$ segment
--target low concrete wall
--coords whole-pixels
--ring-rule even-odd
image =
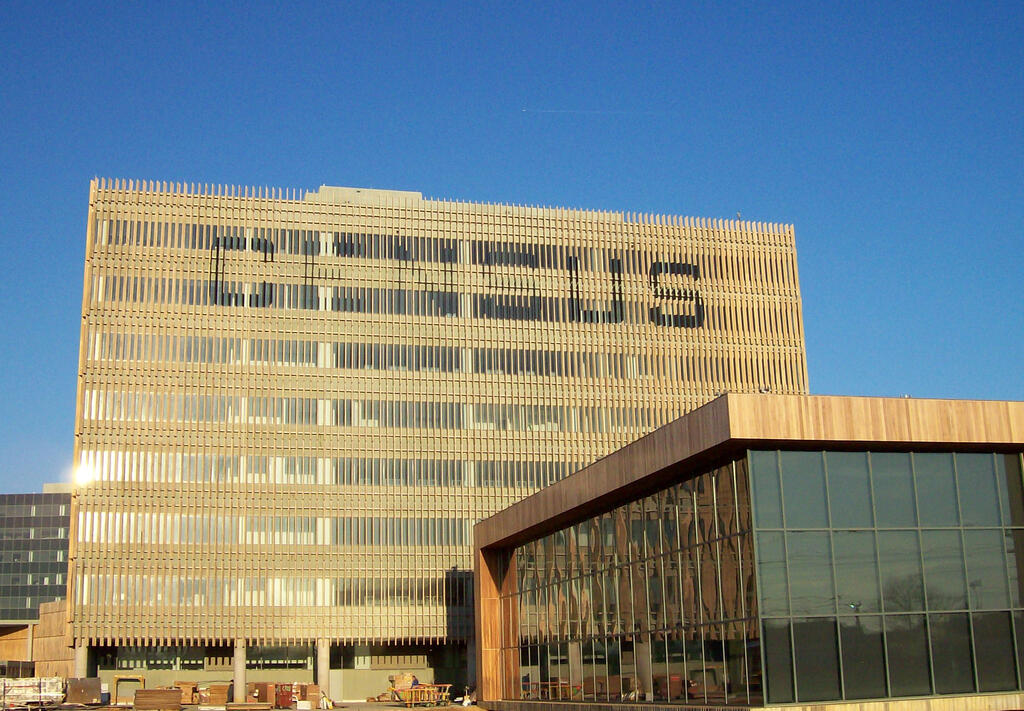
[[[364,701],[368,698],[376,696],[387,691],[390,683],[387,676],[413,672],[421,683],[434,683],[434,671],[428,667],[422,669],[375,669],[361,670],[353,669],[331,670],[330,675],[333,700],[348,702]]]

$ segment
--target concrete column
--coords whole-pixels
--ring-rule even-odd
[[[578,642],[570,642],[568,645],[569,683],[574,684],[583,684],[583,666],[582,643]]]
[[[634,648],[638,691],[642,692],[638,696],[637,701],[648,701],[653,700],[653,677],[652,650],[649,633],[635,635]]]
[[[27,625],[26,648],[25,652],[27,661],[34,661],[34,632],[35,624],[30,623]]]
[[[239,703],[246,701],[246,644],[245,640],[239,639],[235,641],[234,650],[234,671],[233,680],[234,702]]]
[[[88,647],[83,640],[77,640],[74,650],[74,672],[76,678],[84,678],[88,676]]]
[[[330,640],[326,639],[316,639],[316,681],[320,688],[320,690],[328,699],[332,699],[330,685]],[[319,699],[315,699],[313,702],[314,709],[318,707]]]

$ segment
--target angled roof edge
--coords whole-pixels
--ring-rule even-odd
[[[769,447],[884,448],[953,446],[967,448],[1024,449],[1024,402],[756,394],[725,394],[481,522],[474,529],[475,547],[480,548],[529,540],[654,489],[679,476],[680,468],[692,467],[758,444]]]

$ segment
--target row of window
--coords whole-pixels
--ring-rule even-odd
[[[69,512],[69,503],[62,503],[60,504],[7,504],[0,506],[0,515],[5,520],[18,517],[42,517],[67,516]],[[70,498],[68,495],[65,500]]]
[[[873,528],[965,526],[1024,526],[1024,491],[1020,454],[902,452],[781,452],[751,452],[756,524],[758,529]]]
[[[185,514],[169,513],[84,511],[79,513],[79,541],[86,543],[142,544],[251,545],[387,546],[466,546],[472,542],[472,520],[457,518],[321,517],[307,516],[235,516],[215,514]]]
[[[517,487],[538,488],[552,483],[583,467],[584,462],[507,460],[495,461],[417,459],[390,459],[346,457],[266,456],[204,453],[102,450],[82,450],[80,466],[88,474],[87,478],[102,481],[144,481],[166,483],[189,482],[307,484],[346,486],[390,486],[403,487],[436,486]]]
[[[716,559],[729,552],[733,559],[739,551],[734,537],[750,531],[750,503],[746,460],[739,460],[582,522],[523,545],[516,552],[517,588],[521,591],[554,584],[583,575],[593,575],[625,565],[660,559],[668,553],[682,552],[679,565],[687,566],[692,554],[709,549],[721,540]],[[748,562],[751,556],[748,550],[744,555]]]
[[[516,548],[517,592],[501,599],[504,646],[581,640],[589,637],[675,629],[705,623],[744,619],[756,614],[753,544],[749,523],[746,460],[742,459],[703,473],[699,476]]]
[[[776,703],[915,696],[1015,690],[1021,688],[1015,667],[1024,673],[1024,611],[950,614],[863,616],[840,618],[801,618],[764,621],[765,673],[768,701]]]
[[[0,550],[0,564],[48,563],[66,561],[68,551],[61,549],[54,550],[20,550],[16,551],[4,550]]]
[[[57,539],[66,539],[68,536],[67,527],[0,527],[0,541],[7,540]]]
[[[722,359],[694,354],[674,356],[617,352],[572,352],[520,349],[464,348],[447,346],[374,343],[332,343],[295,339],[249,339],[233,337],[97,331],[90,331],[88,337],[88,356],[92,361],[200,363],[232,365],[261,365],[428,372],[528,375],[563,377],[631,379],[650,376],[675,380],[697,372],[713,372],[719,380],[732,378],[731,369]]]
[[[19,573],[15,574],[0,574],[0,587],[9,586],[44,585],[59,585],[64,584],[64,573]]]
[[[454,429],[516,431],[611,432],[646,432],[678,416],[679,412],[668,413],[664,418],[653,407],[601,407],[482,403],[394,401],[270,397],[87,389],[83,391],[82,420],[149,422],[201,422],[239,424],[328,426],[362,428]]]
[[[99,670],[134,670],[143,669],[152,670],[163,669],[181,671],[199,670],[222,671],[232,669],[234,651],[231,647],[218,645],[196,646],[179,645],[162,646],[126,646],[93,648]],[[312,669],[312,645],[283,646],[250,644],[245,647],[246,669]]]
[[[526,645],[505,650],[506,658],[519,662],[517,677],[504,679],[504,698],[549,701],[648,702],[669,702],[699,706],[733,704],[740,706],[760,705],[763,699],[757,626],[754,620],[741,620],[724,624],[703,625],[666,633],[649,633],[589,638],[581,641]]]
[[[443,290],[334,286],[309,283],[253,282],[137,276],[94,275],[90,294],[93,307],[108,303],[146,303],[200,306],[220,306],[416,316],[432,316],[535,321],[553,323],[653,324],[681,328],[698,328],[705,322],[705,306],[699,293],[692,289],[672,289],[656,293],[653,299],[646,297],[639,301],[624,298],[621,288],[617,289],[609,301],[574,296],[562,297],[539,295],[539,289],[518,287],[519,294],[493,294],[465,293]],[[788,307],[759,303],[759,308],[776,314],[787,321],[791,333],[795,324],[788,322],[794,316]],[[678,301],[678,306],[665,306]]]
[[[481,240],[462,240],[405,235],[278,228],[227,226],[212,224],[101,219],[96,222],[96,238],[99,245],[116,245],[254,253],[267,262],[274,260],[277,254],[300,255],[308,257],[322,256],[446,264],[468,263],[485,267],[516,267],[539,269],[604,271],[613,260],[619,262],[619,272],[649,274],[648,258],[636,250],[609,250],[603,248]]]
[[[279,607],[420,606],[468,607],[472,605],[472,585],[469,576],[440,575],[428,578],[406,577],[391,579],[364,577],[347,578],[257,577],[241,578],[230,576],[202,577],[185,577],[173,574],[142,575],[110,573],[94,574],[81,575],[81,584],[75,587],[76,605],[149,606],[225,606],[230,607],[263,606]]]

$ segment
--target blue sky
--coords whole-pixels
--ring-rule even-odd
[[[1022,274],[1024,221],[1024,3],[431,3],[249,3],[238,13],[233,3],[4,3],[0,5],[0,233],[6,263],[0,293],[0,492],[30,491],[64,476],[71,462],[88,180],[98,176],[306,188],[327,184],[417,190],[434,197],[721,217],[793,223],[796,229],[811,387],[814,393],[1024,399]]]

